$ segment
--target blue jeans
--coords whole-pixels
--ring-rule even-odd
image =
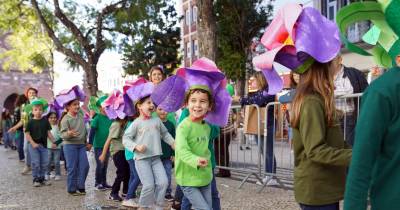
[[[4,147],[6,148],[11,147],[13,146],[13,142],[12,135],[10,132],[9,134],[5,128],[3,131],[3,133]]]
[[[196,209],[197,210],[212,210],[212,203],[211,188],[211,184],[209,184],[209,185],[201,187],[197,187],[181,186],[183,192],[185,196],[190,202],[192,204],[192,208]]]
[[[107,185],[107,181],[106,181],[109,156],[110,156],[109,152],[107,152],[106,158],[104,162],[101,162],[99,159],[100,155],[102,154],[103,148],[94,148],[96,164],[95,181],[95,186],[99,185],[97,184],[102,184],[103,186]]]
[[[166,190],[168,186],[168,179],[161,161],[159,157],[152,157],[139,160],[135,160],[135,166],[138,173],[140,179],[143,185],[141,193],[139,200],[139,206],[142,207],[152,208],[155,202],[156,206],[156,209],[161,209],[164,204],[164,199]]]
[[[273,127],[268,127],[267,130],[268,134],[267,137],[266,154],[264,154],[264,136],[261,136],[261,141],[259,141],[258,136],[256,136],[256,140],[259,145],[260,143],[260,148],[262,153],[264,157],[265,171],[268,173],[276,173],[276,160],[275,158],[273,149],[274,145]]]
[[[37,181],[44,180],[44,177],[47,171],[48,163],[48,153],[47,148],[46,148],[41,145],[40,144],[38,148],[33,148],[31,144],[29,144],[28,149],[31,155],[32,160],[31,158],[32,176],[34,181]]]
[[[48,149],[48,163],[49,161],[48,168],[48,173],[49,175],[51,171],[51,167],[52,163],[54,164],[55,168],[55,174],[57,175],[61,175],[60,165],[60,161],[61,149]]]
[[[172,191],[171,187],[171,183],[172,167],[172,163],[171,159],[162,159],[162,161],[164,168],[165,169],[168,180],[168,186],[166,191],[166,195],[171,195]]]
[[[339,207],[339,202],[337,202],[337,203],[325,205],[313,206],[301,204],[299,204],[301,209],[302,210],[337,210],[341,209]]]
[[[354,143],[355,129],[356,124],[354,115],[351,113],[346,113],[346,117],[344,119],[344,117],[340,120],[341,124],[342,131],[343,131],[345,136],[345,140],[347,144],[353,147]],[[346,127],[344,127],[345,125],[346,123]]]
[[[67,163],[67,188],[68,192],[76,192],[76,190],[85,190],[85,182],[88,174],[89,168],[89,164],[86,152],[86,145],[82,144],[64,144],[63,147],[64,152]]]
[[[23,148],[25,155],[25,162],[28,167],[31,167],[31,159],[30,150],[28,149],[30,144],[25,137],[25,134],[23,134],[24,144]]]
[[[15,139],[17,147],[19,158],[19,160],[23,160],[25,159],[24,148],[24,136],[22,132],[18,131],[17,132],[15,135],[16,138]]]
[[[213,210],[219,210],[221,209],[219,193],[217,188],[215,176],[214,175],[211,184],[211,188],[212,206]],[[181,205],[181,210],[189,210],[191,209],[191,205],[189,199],[184,196],[182,194],[183,198],[181,197],[182,200]],[[180,195],[182,191],[179,185],[178,185],[176,189],[175,197],[180,196]]]
[[[139,187],[140,181],[140,180],[135,167],[135,160],[131,159],[132,160],[128,160],[130,171],[130,177],[129,181],[128,192],[126,198],[127,199],[131,199],[136,198],[136,192],[138,185]]]

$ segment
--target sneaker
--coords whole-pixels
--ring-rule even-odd
[[[50,174],[50,178],[53,179],[54,179],[56,175],[54,174],[56,173],[51,172]]]
[[[80,195],[86,195],[86,193],[85,189],[78,189],[77,193]]]
[[[23,175],[27,175],[31,172],[31,168],[27,166],[25,166],[21,173]]]
[[[21,162],[25,162],[25,159],[20,159],[22,160],[18,160]]]
[[[41,183],[37,181],[34,181],[33,184],[34,187],[40,187],[41,185]]]
[[[44,179],[47,180],[51,179],[50,178],[50,176],[49,175],[45,175]]]
[[[165,195],[165,200],[169,201],[173,201],[174,199],[174,197],[169,194],[167,195]]]
[[[40,183],[44,186],[50,186],[51,184],[49,181],[45,180],[44,180]]]
[[[267,186],[278,186],[279,184],[276,179],[273,178],[271,179],[267,182]]]
[[[179,201],[175,200],[174,200],[172,206],[171,204],[171,209],[176,210],[180,210],[181,208],[181,203]]]
[[[122,193],[121,196],[122,198],[126,198],[127,194],[128,193]]]
[[[112,188],[113,187],[107,184],[103,184],[103,187],[107,189],[107,190],[111,190]]]
[[[75,196],[79,196],[81,195],[77,192],[68,192],[69,195]]]
[[[59,175],[55,175],[54,180],[57,181],[61,180],[61,176]]]
[[[97,190],[99,191],[103,191],[107,190],[102,184],[98,184],[96,187]]]
[[[251,147],[247,146],[246,145],[246,150],[251,150]]]
[[[128,199],[130,200],[126,200],[122,201],[122,206],[134,208],[138,208],[140,206],[133,200],[135,199]]]
[[[120,202],[124,200],[118,195],[116,195],[110,194],[108,198],[108,200],[109,200]]]

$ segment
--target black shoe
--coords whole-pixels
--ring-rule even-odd
[[[171,204],[171,209],[178,210],[182,209],[181,208],[181,203],[178,201],[174,200],[172,206]]]
[[[174,197],[169,194],[167,195],[165,195],[165,200],[169,201],[173,201],[174,199]]]
[[[240,146],[240,150],[243,150],[243,148],[244,147]]]
[[[85,189],[78,189],[77,193],[80,195],[86,195],[86,193]]]
[[[246,150],[250,150],[252,149],[248,146],[246,146]]]
[[[226,178],[231,177],[231,174],[229,173],[222,173],[220,172],[214,175],[217,177]]]
[[[76,196],[80,196],[81,194],[75,191],[76,192],[68,192],[69,195]]]
[[[108,198],[108,200],[117,201],[118,202],[122,202],[123,199],[118,195],[110,194]]]
[[[122,198],[126,198],[127,194],[128,193],[122,193],[121,196]]]
[[[104,184],[103,187],[108,190],[112,189],[112,186],[108,185],[109,184]]]

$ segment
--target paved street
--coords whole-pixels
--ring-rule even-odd
[[[19,174],[24,164],[19,162],[15,151],[7,151],[0,145],[0,179],[2,184],[0,186],[0,209],[12,210],[17,209],[47,209],[51,210],[58,209],[87,209],[91,210],[110,209],[122,209],[119,203],[107,201],[106,197],[108,196],[109,191],[103,192],[95,191],[93,186],[94,182],[94,164],[92,152],[89,157],[91,166],[87,182],[87,195],[83,197],[74,197],[67,195],[65,188],[65,172],[63,171],[62,180],[57,182],[53,181],[53,186],[34,188],[32,185],[31,175],[23,176]],[[231,210],[234,209],[258,210],[256,209],[275,210],[285,210],[298,209],[294,199],[293,192],[274,188],[265,188],[262,193],[257,193],[258,188],[255,184],[246,183],[242,189],[236,189],[240,182],[229,179],[217,179],[218,187],[221,194],[222,208]],[[108,181],[111,185],[115,176],[114,169],[114,165],[110,162]]]

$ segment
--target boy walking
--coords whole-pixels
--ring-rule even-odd
[[[50,183],[45,180],[45,175],[47,171],[48,163],[47,138],[49,138],[52,143],[52,148],[56,148],[55,142],[54,138],[51,133],[51,127],[47,119],[43,118],[42,119],[43,107],[48,104],[44,100],[40,99],[36,99],[31,102],[33,118],[29,120],[27,126],[25,130],[26,137],[29,142],[29,151],[31,155],[31,162],[33,181],[33,186],[38,187],[45,185],[50,185]]]

